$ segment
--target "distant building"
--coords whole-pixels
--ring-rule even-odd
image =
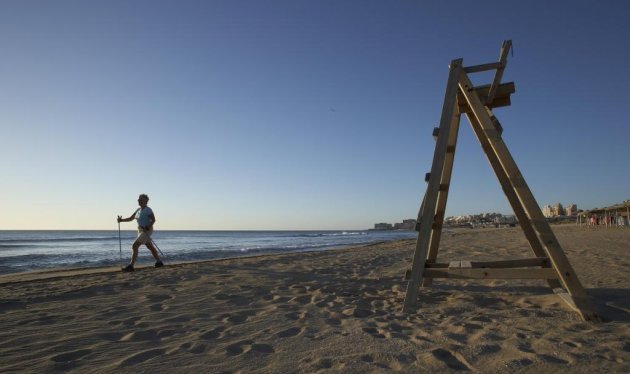
[[[394,229],[399,230],[414,230],[416,225],[416,220],[414,219],[407,219],[402,222],[403,223],[398,223],[394,224]]]
[[[565,215],[565,211],[561,203],[557,203],[553,205],[546,205],[544,206],[542,211],[544,216],[549,218],[550,217],[554,217],[561,216]]]
[[[377,230],[392,230],[393,228],[393,227],[391,223],[377,223],[374,225],[374,229]]]
[[[502,216],[499,216],[494,218],[494,223],[496,224],[509,225],[513,225],[517,223],[517,218],[513,215],[506,215]]]
[[[415,230],[416,224],[416,219],[406,219],[401,222],[393,224],[389,223],[376,223],[373,230]]]
[[[565,212],[566,216],[576,216],[578,211],[577,206],[576,204],[571,204],[566,207]]]

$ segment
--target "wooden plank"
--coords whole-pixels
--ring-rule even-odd
[[[565,288],[574,299],[579,300],[580,314],[584,320],[598,319],[597,315],[588,301],[588,297],[585,291],[556,238],[543,216],[539,206],[523,178],[523,186],[513,189],[527,214],[531,218],[533,226],[545,251]],[[469,105],[473,112],[474,116],[483,129],[481,135],[486,138],[509,179],[520,177],[521,173],[502,139],[485,135],[489,131],[495,129],[488,112],[477,96],[468,91],[473,84],[465,74],[460,74],[460,91],[464,94]]]
[[[499,63],[500,65],[497,69],[487,97],[484,103],[491,103],[494,99],[497,88],[500,83],[503,73],[507,64],[507,56],[511,47],[511,40],[505,40],[501,48],[500,52]]]
[[[425,264],[425,268],[448,268],[450,264],[450,262],[448,263],[435,263],[428,261]]]
[[[514,82],[505,82],[507,83],[502,83],[496,87],[494,100],[501,98],[508,97],[516,91],[515,84]],[[474,86],[472,88],[479,96],[484,104],[488,104],[485,101],[487,98],[491,88],[490,84]],[[461,99],[460,105],[465,105],[466,101],[462,93],[458,93],[458,98]]]
[[[474,90],[478,93],[480,98],[485,105],[490,108],[502,107],[511,105],[511,94],[515,92],[515,86],[513,82],[510,82],[499,85],[496,92],[493,100],[491,103],[486,101],[486,99],[490,89],[490,85],[484,85],[475,87]],[[458,95],[458,109],[460,113],[465,113],[470,111],[465,100],[461,92]]]
[[[554,269],[550,268],[539,268],[521,269],[505,268],[481,269],[470,268],[466,269],[458,268],[449,268],[447,269],[425,269],[424,273],[424,277],[437,278],[464,279],[557,279],[558,275]]]
[[[550,263],[549,259],[545,257],[539,257],[535,258],[514,259],[510,260],[490,261],[477,262],[475,261],[471,263],[474,268],[516,268],[523,267],[544,266],[549,267]]]
[[[459,269],[460,267],[461,262],[459,261],[450,261],[449,264],[448,269]]]
[[[439,129],[439,134],[434,153],[431,175],[427,189],[426,196],[416,243],[412,265],[411,279],[408,281],[403,309],[404,312],[415,312],[417,306],[417,302],[419,287],[423,277],[424,265],[425,265],[431,231],[436,208],[440,182],[443,169],[450,129],[453,118],[456,114],[455,109],[459,78],[459,74],[461,70],[462,59],[459,59],[451,61],[449,74],[441,116]]]
[[[538,257],[534,258],[527,258],[507,260],[491,261],[470,261],[464,260],[460,261],[460,267],[465,265],[462,263],[470,263],[471,268],[513,268],[536,267],[545,266],[550,264],[550,260],[545,257]],[[447,263],[445,262],[433,263],[427,262],[424,268],[448,268],[452,262]]]
[[[496,69],[500,66],[501,66],[499,62],[494,62],[492,63],[483,64],[479,65],[475,65],[463,68],[466,73],[473,73],[487,71],[491,70]]]

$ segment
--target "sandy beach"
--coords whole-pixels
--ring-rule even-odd
[[[436,280],[432,287],[420,290],[418,312],[408,315],[401,312],[405,291],[404,271],[410,267],[415,241],[406,240],[331,251],[267,256],[170,265],[162,269],[144,268],[127,275],[113,268],[66,270],[14,274],[0,277],[0,373],[80,372],[285,373],[337,372],[350,373],[383,372],[442,372],[465,371],[489,373],[537,372],[630,373],[630,229],[589,228],[564,225],[552,227],[604,322],[582,322],[543,281],[470,281]],[[481,260],[532,257],[521,228],[467,229],[443,234],[439,260]]]

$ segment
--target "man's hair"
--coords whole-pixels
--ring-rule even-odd
[[[147,200],[148,202],[149,198],[147,194],[140,194],[139,197],[140,199],[143,198]]]

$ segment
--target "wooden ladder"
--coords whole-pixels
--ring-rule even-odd
[[[585,320],[599,320],[585,291],[554,234],[544,217],[533,195],[501,136],[503,128],[491,110],[496,107],[509,106],[511,94],[515,92],[514,83],[500,83],[507,61],[507,56],[511,46],[511,40],[503,41],[498,62],[467,67],[463,67],[461,58],[451,61],[439,128],[433,130],[436,143],[431,171],[424,177],[428,184],[419,213],[417,227],[418,235],[411,270],[404,276],[408,281],[403,310],[407,312],[416,312],[419,288],[430,286],[433,278],[486,279],[545,279],[553,290],[558,295]],[[513,210],[535,256],[527,259],[476,262],[470,261],[453,261],[449,263],[436,263],[451,178],[461,114],[466,115]],[[490,85],[474,87],[467,74],[497,69]]]

